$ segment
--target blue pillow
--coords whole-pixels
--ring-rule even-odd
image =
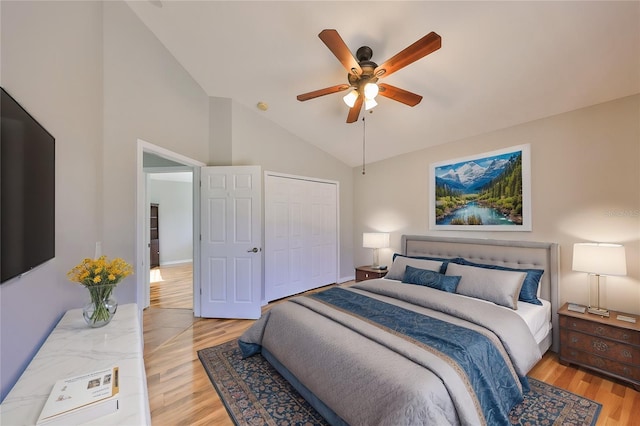
[[[511,271],[522,272],[526,272],[526,276],[525,278],[519,294],[518,300],[537,305],[542,305],[542,302],[537,297],[537,292],[539,283],[544,272],[544,270],[538,269],[522,269],[486,264],[480,264],[472,262],[462,258],[451,259],[452,262],[462,265],[472,266],[490,269]]]
[[[448,292],[455,293],[461,278],[460,276],[447,276],[433,271],[416,268],[407,265],[405,271],[404,277],[401,282],[405,283],[421,285]]]
[[[411,258],[417,259],[421,259],[437,261],[441,261],[443,262],[440,268],[439,274],[445,274],[447,267],[449,262],[453,261],[455,259],[449,258],[430,257],[428,256],[406,256],[401,254],[395,253],[394,253],[392,261],[393,259],[394,261],[397,256]]]

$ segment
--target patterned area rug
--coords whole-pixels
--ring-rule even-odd
[[[262,356],[258,355],[242,360],[236,340],[199,351],[198,355],[213,384],[231,417],[237,425],[328,425],[325,421],[298,393]],[[515,407],[509,415],[512,425],[553,425],[574,426],[595,425],[602,406],[595,402],[539,381],[529,378],[531,392],[527,393],[523,402]]]

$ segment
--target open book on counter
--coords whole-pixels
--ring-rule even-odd
[[[118,366],[109,368],[57,381],[53,387],[38,420],[36,425],[58,426],[75,425],[88,422],[103,416],[117,412],[119,403],[117,396],[119,392],[119,373]]]

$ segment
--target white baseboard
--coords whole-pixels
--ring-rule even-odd
[[[350,275],[352,276],[344,277],[340,277],[338,280],[338,284],[342,284],[342,283],[355,280],[355,275]]]
[[[173,261],[161,262],[160,266],[167,266],[180,264],[189,263],[193,263],[193,260],[191,259],[186,259],[184,260],[179,260]]]

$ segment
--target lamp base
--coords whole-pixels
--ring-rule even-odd
[[[588,310],[589,313],[597,315],[604,317],[609,317],[610,315],[609,310],[601,308],[591,307],[589,307]]]

